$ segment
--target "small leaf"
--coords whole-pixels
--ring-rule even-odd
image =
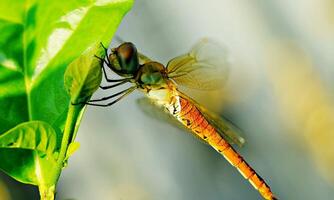
[[[80,146],[80,143],[78,142],[73,142],[71,143],[70,143],[69,147],[68,147],[65,160],[66,160],[71,156],[75,153],[74,152],[78,150]]]
[[[61,1],[57,0],[39,1],[26,1],[0,0],[0,7],[0,129],[0,134],[25,121],[38,120],[47,122],[55,128],[60,128],[62,133],[66,119],[69,102],[69,97],[64,87],[64,73],[68,65],[89,47],[96,43],[102,42],[108,45],[123,17],[133,5],[134,0],[103,0],[83,1],[73,0]]]
[[[0,136],[0,169],[14,178],[22,182],[37,185],[48,182],[52,174],[53,168],[55,166],[56,160],[54,156],[53,156],[57,149],[57,145],[56,134],[51,125],[40,121],[32,121],[30,122],[22,123]]]
[[[36,150],[52,155],[56,151],[57,145],[56,134],[53,128],[48,124],[44,122],[40,121],[31,121],[29,122],[22,123],[6,132],[0,136],[0,148],[18,148]]]
[[[104,53],[104,51],[100,44],[94,44],[96,45],[90,48],[79,57],[72,62],[68,67],[65,73],[64,77],[65,87],[70,95],[72,103],[76,103],[83,102],[87,101],[98,88],[100,83],[102,79],[102,74],[101,70],[102,62],[101,60],[95,57],[96,56],[101,57]]]
[[[0,155],[1,159],[0,166],[1,170],[3,171],[15,179],[23,183],[32,184],[37,185],[38,181],[37,176],[35,172],[35,160],[34,162],[35,153],[34,151],[29,149],[13,148],[0,148]]]

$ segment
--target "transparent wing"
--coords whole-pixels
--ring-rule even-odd
[[[187,99],[194,104],[208,121],[218,132],[221,135],[229,142],[233,144],[237,144],[240,147],[244,145],[245,141],[245,140],[241,135],[241,130],[229,120],[228,119],[218,115],[215,113],[208,110],[204,107],[198,104],[197,102],[186,95],[180,92],[179,93],[182,97]]]
[[[186,127],[162,107],[158,105],[151,100],[147,98],[141,98],[137,100],[137,103],[140,108],[145,114],[154,119],[156,119],[160,121],[167,122],[183,131],[185,131],[192,134],[197,137],[200,141],[207,144],[207,142],[201,138],[196,135],[195,135]]]
[[[189,53],[179,56],[169,61],[167,65],[167,69],[168,77],[172,78],[176,83],[189,88],[205,90],[212,90],[221,88],[226,81],[229,69],[229,63],[226,49],[217,43],[211,40],[207,39],[203,39],[196,43],[192,48]]]
[[[202,113],[205,117],[216,129],[221,135],[226,136],[224,137],[229,139],[227,140],[231,143],[237,144],[239,146],[243,146],[245,142],[245,139],[239,135],[241,135],[241,133],[240,129],[229,120],[226,118],[222,116],[217,115],[217,114],[207,110],[203,110],[203,108],[201,108],[201,111]]]
[[[204,116],[216,129],[220,134],[232,144],[236,144],[241,147],[245,142],[244,138],[240,137],[240,130],[230,122],[226,119],[222,118],[216,114],[206,110],[199,105],[193,100],[190,102],[194,102]],[[182,130],[190,133],[195,136],[204,143],[208,143],[206,141],[194,134],[192,132],[176,119],[162,107],[156,104],[148,98],[141,98],[136,101],[142,111],[150,117],[157,120],[169,123],[174,126]]]
[[[150,117],[151,117],[154,119],[158,119],[158,120],[166,122],[166,121],[171,123],[173,125],[178,125],[176,126],[183,125],[180,123],[172,116],[161,106],[160,106],[153,101],[148,98],[144,97],[144,98],[137,99],[137,103],[141,110]]]

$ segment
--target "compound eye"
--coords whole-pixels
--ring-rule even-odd
[[[117,57],[123,72],[126,73],[131,73],[129,74],[136,72],[139,66],[139,62],[137,52],[135,45],[129,42],[128,42],[121,44],[116,50]]]
[[[131,43],[127,43],[129,42],[125,43],[124,43],[119,46],[117,50],[118,56],[120,56],[125,62],[129,62],[134,56],[137,56],[137,52],[135,46]]]

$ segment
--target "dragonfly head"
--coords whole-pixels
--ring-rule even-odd
[[[167,76],[165,67],[160,63],[151,61],[153,62],[148,62],[142,65],[139,70],[136,77],[136,81],[140,86],[141,88],[150,90],[159,89],[166,87],[167,83]]]
[[[132,77],[135,75],[139,68],[139,62],[137,50],[134,44],[129,42],[124,42],[116,48],[112,49],[110,55],[109,53],[110,68],[116,73],[122,76],[128,77]]]

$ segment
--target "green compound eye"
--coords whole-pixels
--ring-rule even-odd
[[[148,73],[142,74],[141,79],[141,81],[145,84],[155,85],[161,83],[161,82],[163,79],[163,78],[160,72],[156,72],[152,73]]]

